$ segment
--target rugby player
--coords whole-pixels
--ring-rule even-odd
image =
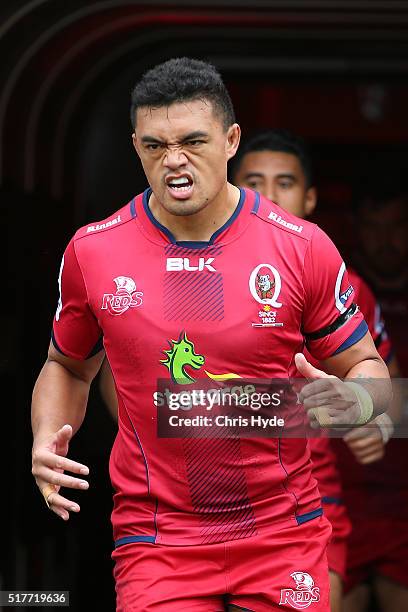
[[[281,208],[250,190],[240,189],[227,182],[227,162],[235,155],[241,138],[231,102],[218,71],[208,63],[180,57],[158,65],[143,76],[132,93],[133,144],[143,166],[150,187],[104,221],[82,227],[66,247],[59,276],[60,294],[48,357],[33,394],[33,475],[50,509],[64,519],[80,508],[61,492],[60,487],[86,489],[88,467],[67,457],[70,440],[83,421],[90,384],[106,354],[114,377],[119,404],[118,433],[111,453],[110,474],[115,493],[112,513],[117,610],[211,611],[228,610],[292,610],[300,605],[316,612],[329,611],[329,588],[326,549],[332,528],[323,513],[306,440],[279,438],[159,438],[156,426],[160,413],[155,404],[158,379],[176,380],[187,386],[197,377],[225,376],[288,380],[298,371],[308,380],[298,397],[312,420],[323,419],[331,426],[361,425],[385,410],[391,396],[388,373],[349,290],[349,281],[342,259],[329,238],[317,226],[288,215],[280,217]],[[324,371],[314,367],[302,354],[305,341],[311,354],[324,365]],[[275,322],[264,324],[265,315]],[[269,291],[262,291],[268,279]]]

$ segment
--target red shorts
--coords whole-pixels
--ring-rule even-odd
[[[222,612],[229,603],[252,611],[265,612],[273,610],[288,611],[307,608],[311,612],[329,612],[329,585],[326,549],[331,532],[330,523],[323,516],[303,524],[289,527],[270,534],[217,544],[194,546],[172,546],[147,543],[132,543],[121,546],[113,552],[117,599],[117,612],[147,612],[152,610],[167,612]]]
[[[349,542],[347,572],[346,591],[350,591],[354,587],[376,575],[384,576],[401,585],[408,588],[408,521],[378,518],[367,519],[352,522],[353,527]]]
[[[333,503],[325,503],[323,497],[323,504],[324,514],[330,522],[332,526],[332,536],[329,543],[327,551],[328,563],[329,570],[339,575],[344,583],[346,579],[346,568],[348,540],[351,530],[351,524],[348,517],[346,508],[343,504]]]

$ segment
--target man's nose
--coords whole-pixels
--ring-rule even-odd
[[[178,147],[168,148],[165,155],[164,159],[164,163],[165,167],[172,169],[176,169],[186,164],[188,160],[185,154],[182,149]]]
[[[277,195],[274,183],[270,182],[271,183],[266,184],[264,193],[263,195],[268,199],[272,201],[276,202]]]
[[[265,192],[265,197],[271,201],[277,203],[277,197],[276,190],[274,189],[268,189],[266,193]]]

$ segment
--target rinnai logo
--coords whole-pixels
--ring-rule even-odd
[[[212,265],[214,258],[210,258],[206,259],[203,257],[198,258],[198,265],[191,265],[189,258],[167,258],[166,265],[166,271],[202,271],[206,269],[211,272],[215,272],[216,270]]]
[[[113,315],[120,315],[127,311],[128,309],[140,306],[143,302],[142,297],[144,292],[136,291],[136,283],[131,277],[119,276],[114,279],[117,289],[116,294],[106,293],[103,296],[101,309],[106,310]]]
[[[287,228],[295,231],[299,233],[301,233],[303,229],[303,226],[294,224],[283,219],[281,216],[274,212],[271,212],[268,217],[268,218],[273,220],[277,223]]]
[[[296,590],[289,588],[285,589],[281,589],[281,595],[279,605],[288,604],[295,609],[299,610],[303,610],[309,607],[313,603],[320,601],[320,589],[314,585],[314,579],[307,573],[298,571],[291,574],[291,578],[296,582]]]
[[[120,222],[121,218],[119,214],[117,217],[108,222],[95,225],[88,226],[87,231],[87,233],[96,231],[104,229],[112,226]]]

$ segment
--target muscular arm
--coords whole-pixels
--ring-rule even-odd
[[[355,382],[364,387],[371,397],[373,405],[373,415],[380,414],[386,410],[392,397],[392,390],[388,370],[375,348],[374,344],[370,335],[366,334],[361,340],[342,352],[329,358],[322,362],[325,372],[313,367],[302,354],[296,354],[296,364],[300,373],[311,382],[304,387],[299,396],[305,407],[312,421],[316,419],[326,426],[345,426],[357,424],[362,414],[355,388],[344,383],[340,378]]]
[[[63,474],[65,470],[75,474],[87,474],[89,470],[86,466],[66,458],[71,437],[80,427],[84,418],[90,385],[100,366],[104,355],[102,351],[87,361],[79,361],[62,356],[51,344],[47,360],[38,378],[33,392],[32,413],[33,445],[32,457],[33,461],[32,472],[41,491],[50,483],[56,490],[49,497],[50,508],[65,520],[69,517],[68,510],[78,511],[80,507],[59,494],[60,486],[72,488],[87,488],[88,484],[82,479]]]
[[[372,397],[374,406],[374,416],[382,413],[386,411],[392,399],[392,390],[388,368],[378,353],[371,336],[368,332],[361,340],[344,351],[325,360],[322,364],[325,371],[340,378],[349,379],[354,379],[365,387]]]
[[[54,347],[50,345],[48,357],[40,373],[33,391],[32,414],[32,424],[34,439],[34,443],[54,432],[67,423],[71,425],[74,433],[80,428],[85,414],[90,384],[99,369],[103,356],[103,352],[84,362],[68,358],[57,352]]]

